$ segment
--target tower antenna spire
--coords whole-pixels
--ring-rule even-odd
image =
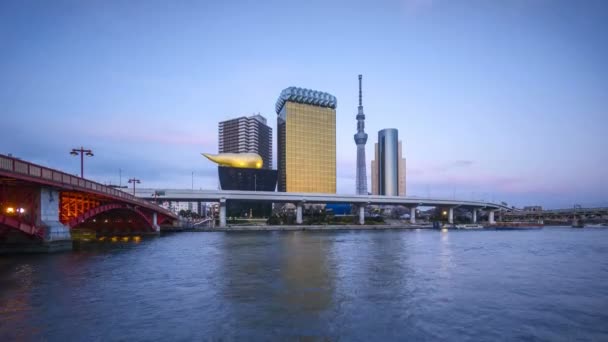
[[[362,75],[360,74],[358,75],[359,83],[359,105],[361,108],[362,104]]]

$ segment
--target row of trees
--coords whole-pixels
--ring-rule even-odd
[[[180,217],[192,219],[200,219],[202,216],[199,214],[190,210],[182,210],[184,209],[180,210],[178,214]]]

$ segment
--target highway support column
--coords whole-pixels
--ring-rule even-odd
[[[416,207],[411,207],[410,210],[410,223],[412,224],[416,224]]]
[[[453,224],[454,222],[454,217],[453,219],[454,212],[454,208],[449,208],[448,216],[448,220],[449,224]]]
[[[477,223],[477,210],[478,209],[474,208],[472,210],[472,223]]]
[[[489,224],[493,224],[497,223],[495,221],[494,214],[495,210],[490,210],[488,216],[488,222]]]
[[[358,206],[359,210],[359,223],[360,225],[364,225],[365,223],[365,205],[363,204],[361,204]]]
[[[302,202],[298,202],[296,205],[296,224],[301,224],[303,223],[303,219],[302,214],[303,204]]]
[[[219,213],[219,224],[220,228],[225,228],[226,226],[226,201],[223,197],[221,200],[220,198]]]

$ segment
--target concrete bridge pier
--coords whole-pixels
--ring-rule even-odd
[[[454,208],[449,208],[448,215],[448,220],[449,224],[453,224],[454,222]]]
[[[416,222],[416,207],[411,207],[410,210],[410,222],[411,224],[415,224]]]
[[[494,216],[495,212],[495,210],[489,210],[488,217],[488,223],[490,224],[494,224],[496,223],[495,220]]]
[[[221,228],[225,228],[226,226],[226,200],[224,199],[220,199],[219,212],[219,227]]]
[[[360,225],[364,225],[365,223],[365,206],[366,205],[362,204],[358,206],[359,210],[359,223]]]
[[[40,220],[42,225],[45,226],[45,234],[44,238],[45,242],[51,242],[70,241],[70,249],[71,247],[71,238],[70,229],[59,221],[59,192],[51,188],[40,188]]]
[[[157,214],[158,213],[154,212],[152,218],[152,228],[153,228],[155,232],[160,233],[160,226],[158,224],[158,219]]]
[[[73,246],[69,227],[60,222],[59,192],[53,188],[41,187],[31,192],[31,205],[26,209],[33,218],[30,224],[37,229],[42,229],[42,234],[36,237],[26,235],[16,230],[8,234],[0,246],[0,254],[5,253],[28,253],[53,252],[71,250]]]
[[[302,202],[298,202],[296,205],[296,224],[302,224],[303,222],[302,209],[303,211],[303,204]]]
[[[477,223],[477,210],[478,209],[474,208],[472,210],[472,223]]]

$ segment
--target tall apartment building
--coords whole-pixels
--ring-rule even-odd
[[[219,137],[218,141],[219,153],[257,153],[262,157],[263,163],[262,168],[268,169],[272,169],[272,129],[267,125],[267,121],[260,113],[249,117],[241,117],[225,121],[219,122],[218,129]]]
[[[336,111],[337,101],[334,96],[324,92],[294,87],[289,87],[282,91],[276,103],[277,121],[277,133],[278,191],[291,192],[336,193]]]

